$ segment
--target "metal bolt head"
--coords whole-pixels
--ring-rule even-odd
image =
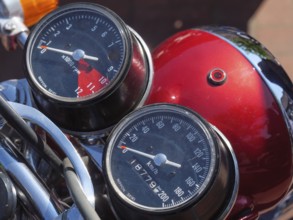
[[[7,22],[4,26],[4,30],[7,32],[11,32],[16,29],[16,25],[12,22],[11,21]]]
[[[215,86],[218,86],[224,84],[227,78],[227,75],[224,70],[223,70],[219,68],[216,68],[212,70],[208,73],[208,79],[209,83],[210,83]]]

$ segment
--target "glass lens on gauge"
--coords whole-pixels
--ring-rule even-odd
[[[95,5],[88,5],[84,4],[65,8],[52,14],[38,25],[33,33],[28,47],[28,68],[30,76],[34,82],[45,93],[57,98],[67,98],[71,99],[86,98],[90,96],[101,94],[111,83],[117,79],[124,66],[127,48],[125,34],[125,28],[121,22],[112,13]]]
[[[132,114],[120,123],[116,128],[111,136],[106,155],[106,169],[109,180],[114,190],[122,199],[141,209],[153,210],[170,209],[187,204],[198,199],[207,188],[210,183],[215,171],[216,157],[217,152],[215,149],[214,143],[204,123],[194,113],[190,112],[183,108],[171,105],[155,105],[143,108]]]

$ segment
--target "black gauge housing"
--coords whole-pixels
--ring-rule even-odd
[[[223,219],[227,214],[235,200],[238,187],[238,178],[237,163],[232,150],[225,139],[220,136],[212,126],[196,113],[186,108],[180,106],[167,104],[158,104],[144,107],[129,114],[114,129],[109,138],[103,161],[103,169],[108,188],[110,198],[117,214],[122,219]]]
[[[114,12],[100,5],[87,3],[74,3],[59,8],[46,16],[35,26],[28,39],[25,48],[25,72],[29,83],[32,88],[35,102],[38,108],[62,128],[70,132],[88,132],[105,130],[117,123],[121,118],[142,103],[147,92],[150,82],[151,63],[148,49],[138,34],[128,27]]]

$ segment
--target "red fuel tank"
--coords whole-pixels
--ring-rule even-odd
[[[292,83],[283,69],[267,49],[245,33],[229,27],[204,27],[196,29],[191,29],[178,33],[159,45],[153,52],[154,69],[155,73],[152,87],[146,104],[165,102],[182,105],[190,108],[197,112],[222,132],[230,142],[235,152],[239,166],[240,180],[239,190],[236,202],[230,214],[230,218],[245,219],[253,219],[263,212],[271,208],[279,202],[290,189],[292,178],[292,132],[293,100]]]

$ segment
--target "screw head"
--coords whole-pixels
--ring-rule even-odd
[[[4,30],[8,32],[11,32],[16,29],[16,25],[12,22],[11,21],[7,22],[4,26]]]
[[[219,68],[217,68],[212,70],[211,70],[208,75],[208,80],[211,84],[216,85],[220,85],[224,84],[227,78],[226,72]]]

